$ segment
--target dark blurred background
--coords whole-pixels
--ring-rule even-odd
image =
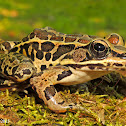
[[[112,32],[115,32],[121,35],[125,38],[126,38],[125,34],[126,30],[126,14],[125,16],[126,10],[126,1],[124,0],[4,0],[0,0],[0,38],[4,39],[5,40],[18,40],[24,37],[29,33],[35,28],[41,28],[47,26],[49,26],[55,29],[60,32],[72,34],[73,33],[84,34],[95,35],[103,37]]]

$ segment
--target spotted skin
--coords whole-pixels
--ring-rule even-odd
[[[71,85],[83,83],[97,78],[107,74],[113,71],[118,72],[124,76],[126,76],[126,52],[125,43],[123,39],[119,34],[113,33],[104,38],[100,38],[95,36],[84,35],[76,34],[77,35],[69,34],[65,34],[58,32],[51,28],[47,27],[41,29],[34,29],[32,33],[31,33],[20,41],[17,42],[0,40],[0,75],[5,78],[10,79],[9,86],[5,81],[1,82],[0,90],[4,90],[6,86],[6,88],[15,90],[16,88],[21,89],[26,87],[30,84],[34,90],[38,93],[38,95],[51,110],[58,113],[65,112],[68,110],[84,110],[86,109],[75,102],[66,101],[64,97],[55,89],[54,85],[58,84],[67,85]],[[20,85],[25,85],[21,87]]]

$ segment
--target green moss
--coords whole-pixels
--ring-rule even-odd
[[[90,92],[86,92],[83,94],[78,94],[76,93],[72,96],[68,90],[68,94],[65,90],[64,94],[66,98],[70,98],[77,97],[78,101],[82,104],[86,111],[75,111],[58,114],[54,113],[48,109],[49,108],[42,103],[38,103],[40,104],[35,103],[35,98],[31,96],[32,97],[28,97],[26,94],[25,96],[21,98],[17,93],[12,93],[7,91],[5,92],[1,92],[0,97],[0,112],[1,118],[5,120],[5,119],[9,120],[9,124],[24,125],[46,125],[44,124],[53,125],[62,125],[67,126],[67,125],[71,126],[92,125],[96,125],[96,124],[100,126],[104,124],[108,125],[110,124],[113,126],[118,124],[122,125],[126,124],[125,117],[126,119],[126,113],[125,115],[126,107],[126,102],[124,98],[124,100],[116,99],[115,97],[111,97],[107,95],[95,95],[88,93]]]

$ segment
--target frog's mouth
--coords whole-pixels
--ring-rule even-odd
[[[112,58],[108,58],[100,60],[93,60],[82,62],[75,63],[73,60],[73,62],[71,61],[72,62],[67,62],[69,64],[65,64],[66,62],[61,62],[61,64],[68,67],[70,71],[70,72],[68,71],[69,74],[63,76],[66,76],[59,82],[65,85],[67,85],[68,82],[69,86],[71,84],[73,85],[74,84],[82,83],[98,78],[107,74],[113,71],[120,73],[122,76],[126,77],[126,61],[125,59],[121,59],[118,57],[114,57]],[[70,73],[71,71],[71,75]],[[71,83],[69,83],[70,81]]]
[[[77,63],[73,62],[72,64],[72,61],[70,65],[69,63],[65,65],[68,66],[69,66],[77,70],[82,71],[100,71],[98,72],[103,71],[103,72],[105,71],[109,73],[109,72],[116,71],[119,73],[120,73],[124,76],[126,76],[126,59],[122,59],[119,57],[114,57],[112,58],[108,58],[100,60],[93,60],[82,62]]]

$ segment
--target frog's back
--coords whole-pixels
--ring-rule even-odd
[[[75,48],[89,44],[89,42],[93,39],[97,37],[93,36],[83,35],[78,34],[74,35],[73,34],[69,35],[58,32],[57,33],[54,29],[47,27],[46,27],[42,29],[34,29],[32,33],[31,33],[26,37],[22,39],[22,41],[17,42],[9,41],[3,42],[1,45],[1,50],[2,50],[6,53],[11,52],[15,52],[20,53],[30,58],[33,62],[37,71],[36,71],[37,73],[40,72],[45,69],[51,67],[49,66],[54,66],[60,64],[60,62],[68,53],[72,52]]]

